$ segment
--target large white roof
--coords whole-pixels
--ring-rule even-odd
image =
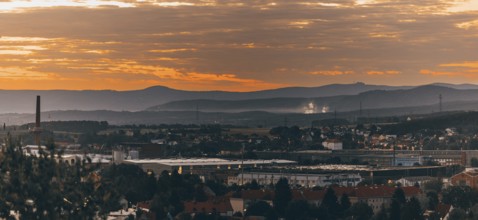
[[[239,165],[242,164],[249,165],[276,164],[295,164],[295,161],[285,160],[243,160],[245,161],[239,160],[229,160],[217,158],[180,158],[176,159],[155,159],[133,160],[124,160],[127,162],[137,164],[159,164],[171,166],[203,166],[226,165]]]

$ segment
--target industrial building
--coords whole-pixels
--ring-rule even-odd
[[[332,185],[347,186],[355,186],[364,179],[358,174],[347,173],[335,174],[317,174],[295,173],[272,173],[250,172],[245,173],[241,173],[235,176],[228,177],[228,184],[231,185],[235,184],[240,185],[250,183],[254,180],[260,185],[276,184],[280,178],[286,178],[290,185],[297,186],[305,187],[309,188],[317,186],[323,187]]]
[[[338,157],[343,161],[353,161],[366,162],[371,165],[388,166],[398,165],[402,161],[402,165],[419,162],[422,166],[424,162],[429,161],[435,162],[444,166],[457,165],[466,166],[470,166],[472,157],[478,158],[478,150],[394,150],[354,150],[346,149],[344,150],[311,150],[291,152],[267,151],[261,151],[255,152],[258,157],[263,158],[277,158],[300,161],[303,160],[325,160],[334,157]],[[412,157],[414,159],[405,159]]]
[[[230,160],[215,158],[175,158],[173,159],[153,159],[131,160],[124,160],[123,163],[139,165],[144,171],[151,171],[158,175],[164,171],[166,171],[170,173],[175,170],[180,174],[184,173],[197,174],[203,175],[209,173],[213,173],[218,171],[231,170],[237,170],[243,168],[258,168],[275,166],[294,165],[298,162],[287,160]]]

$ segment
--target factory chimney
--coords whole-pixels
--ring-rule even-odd
[[[35,126],[33,131],[35,136],[35,144],[40,147],[41,145],[41,132],[40,115],[40,107],[41,105],[40,100],[40,96],[37,96],[36,103],[36,117]]]

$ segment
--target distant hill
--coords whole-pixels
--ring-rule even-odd
[[[72,91],[66,90],[0,90],[0,113],[29,113],[34,112],[36,95],[42,95],[42,111],[65,110],[78,110],[87,111],[100,110],[123,111],[140,111],[152,106],[158,105],[173,101],[199,99],[222,100],[234,100],[257,99],[284,97],[288,98],[293,97],[297,98],[300,97],[308,98],[313,97],[326,97],[342,95],[352,95],[367,91],[376,90],[392,90],[408,88],[411,87],[401,87],[374,85],[368,85],[361,83],[353,84],[336,84],[317,87],[295,87],[249,92],[200,91],[183,91],[160,86],[151,87],[143,90],[125,91],[99,90]]]
[[[474,89],[478,89],[478,85],[472,84],[458,84],[440,83],[434,83],[429,85],[432,85],[446,87],[450,88],[463,90]]]
[[[322,112],[322,110],[329,112],[333,111],[346,112],[362,109],[406,108],[417,107],[425,107],[429,109],[435,107],[435,111],[439,111],[439,94],[443,96],[442,103],[454,103],[458,106],[449,105],[454,110],[475,110],[476,105],[469,102],[478,101],[478,89],[455,89],[443,86],[429,85],[408,89],[390,90],[376,90],[364,92],[356,95],[345,95],[329,97],[303,98],[276,98],[262,99],[240,100],[235,101],[227,100],[195,100],[175,101],[153,107],[146,109],[152,111],[178,111],[193,110],[197,107],[200,111],[219,112],[265,111],[276,112],[286,112],[303,113],[307,111]],[[456,108],[460,106],[464,108]]]
[[[151,87],[141,90],[126,91],[96,90],[73,91],[67,90],[0,90],[0,113],[31,113],[35,110],[35,95],[42,95],[42,111],[70,110],[91,111],[99,110],[118,111],[141,111],[146,109],[150,111],[165,110],[183,110],[192,111],[198,107],[204,111],[226,111],[230,112],[247,111],[303,112],[303,107],[312,101],[320,108],[328,106],[330,111],[349,111],[358,109],[361,101],[364,108],[387,108],[401,106],[429,105],[438,102],[438,94],[442,93],[444,102],[477,100],[474,97],[478,89],[478,85],[465,84],[461,85],[445,84],[434,84],[420,87],[406,86],[395,86],[369,85],[360,83],[352,84],[335,84],[316,87],[292,87],[268,90],[249,92],[199,91],[183,91],[160,86]]]
[[[399,134],[414,133],[420,130],[426,129],[429,130],[443,130],[454,127],[456,128],[460,128],[462,132],[469,132],[475,134],[478,129],[476,125],[478,124],[478,112],[475,111],[471,112],[456,112],[448,114],[430,116],[416,119],[382,127],[383,131],[387,133]]]

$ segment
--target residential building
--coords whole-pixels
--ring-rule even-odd
[[[468,169],[451,177],[451,184],[455,186],[468,186],[475,189],[478,189],[478,169]]]
[[[324,147],[330,150],[341,150],[343,149],[343,145],[342,141],[335,139],[329,139],[325,141],[322,144]]]
[[[195,214],[200,213],[210,214],[222,216],[229,217],[233,215],[234,211],[229,200],[230,199],[222,198],[213,198],[215,199],[210,199],[206,201],[201,202],[191,201],[184,202],[184,212],[188,213],[194,216]]]
[[[333,174],[317,174],[295,173],[273,173],[251,172],[247,172],[245,173],[240,173],[237,175],[228,177],[228,184],[231,185],[235,184],[240,185],[251,183],[254,179],[260,185],[265,185],[276,184],[280,178],[286,178],[291,186],[296,186],[307,187],[311,188],[312,187],[319,186],[323,187],[335,184],[342,186],[355,186],[364,179],[358,174],[349,173]]]

